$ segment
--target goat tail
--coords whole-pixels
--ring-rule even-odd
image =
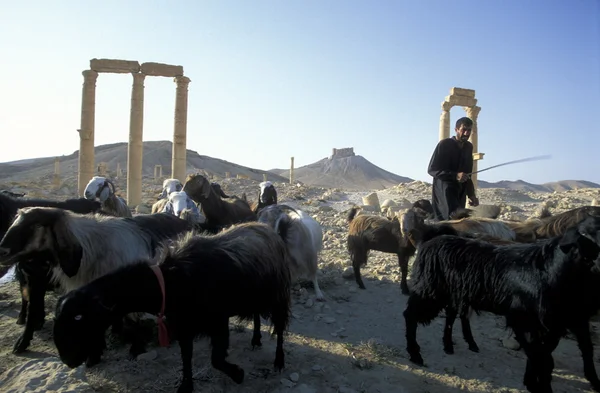
[[[287,240],[289,231],[292,223],[291,218],[286,214],[281,214],[277,219],[273,227],[275,231],[282,239],[287,245]]]
[[[347,221],[349,225],[350,224],[358,213],[358,211],[362,209],[362,207],[356,205],[352,207],[348,213],[347,217]]]

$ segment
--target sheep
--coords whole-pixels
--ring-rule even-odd
[[[102,204],[102,209],[111,215],[121,217],[132,217],[131,211],[127,205],[127,202],[122,197],[115,195],[115,187],[112,181],[102,176],[94,176],[88,183],[84,191],[85,198],[91,200],[98,198]]]
[[[177,391],[183,393],[193,392],[192,356],[194,336],[210,336],[212,345],[212,365],[240,385],[244,380],[244,369],[226,360],[229,343],[229,318],[237,316],[241,320],[254,320],[254,331],[251,342],[253,347],[261,346],[260,317],[271,319],[277,338],[274,366],[279,372],[284,368],[283,335],[288,326],[291,312],[289,258],[284,241],[267,225],[255,222],[236,225],[214,236],[200,236],[190,232],[183,237],[160,257],[158,265],[152,266],[143,261],[116,270],[62,297],[57,304],[53,337],[61,360],[70,368],[78,367],[87,358],[100,356],[104,331],[112,320],[122,317],[125,313],[142,311],[159,315],[159,325],[163,314],[167,317],[179,343],[183,366],[183,379]],[[160,340],[163,346],[169,344]]]
[[[317,301],[326,300],[319,286],[317,277],[318,263],[318,255],[323,247],[323,232],[319,223],[313,218],[301,210],[285,205],[270,205],[265,207],[258,213],[257,220],[268,225],[283,236],[291,256],[290,261],[292,265],[290,267],[293,280],[303,275],[307,276],[312,281],[314,288]]]
[[[551,392],[551,376],[554,365],[552,353],[568,329],[575,335],[582,353],[585,377],[596,391],[600,391],[600,383],[593,362],[593,350],[589,329],[589,320],[600,307],[597,290],[600,280],[600,217],[588,216],[567,230],[564,235],[530,244],[520,244],[497,246],[486,242],[443,234],[429,238],[422,236],[418,254],[413,265],[412,290],[403,314],[406,326],[407,349],[411,362],[420,365],[424,364],[416,338],[417,324],[428,325],[445,307],[447,322],[444,331],[444,349],[452,353],[451,329],[455,316],[460,315],[463,322],[463,332],[470,348],[474,341],[465,315],[470,307],[477,312],[485,311],[505,317],[507,326],[511,328],[528,357],[523,382],[529,392]]]
[[[195,203],[190,199],[185,191],[176,191],[169,194],[167,202],[164,206],[162,212],[171,214],[188,221],[193,225],[205,223],[206,219],[200,212]]]
[[[18,260],[20,265],[29,269],[41,269],[48,259],[52,274],[52,281],[58,284],[63,291],[69,292],[118,267],[129,264],[146,257],[151,258],[160,243],[192,228],[188,222],[168,214],[141,215],[131,218],[96,215],[83,215],[56,208],[44,207],[21,208],[13,223],[0,242],[0,265],[9,266]],[[141,350],[138,343],[133,343],[131,350],[132,357]],[[49,259],[30,258],[36,253],[46,253]],[[28,346],[32,336],[24,337],[21,349]],[[98,359],[90,359],[91,364]]]
[[[31,261],[23,263],[15,263],[15,277],[19,283],[19,290],[21,294],[21,309],[17,319],[19,325],[25,324],[25,328],[22,334],[13,346],[13,353],[20,353],[26,350],[34,331],[41,329],[45,321],[44,298],[45,292],[50,289],[57,289],[57,285],[50,282],[48,259],[46,253],[36,253],[28,257]],[[83,198],[75,199],[68,199],[64,201],[15,197],[8,193],[0,193],[0,240],[5,234],[20,208],[35,206],[49,206],[69,210],[83,214],[94,212],[98,213],[101,209],[101,203]],[[24,265],[34,261],[39,264],[40,268],[34,269],[29,269]],[[0,266],[1,277],[10,270],[11,266]]]
[[[347,220],[349,226],[347,238],[347,248],[350,255],[356,283],[357,283],[360,289],[366,289],[361,276],[360,268],[366,264],[370,250],[375,250],[383,252],[397,254],[398,258],[398,262],[401,270],[401,290],[404,295],[408,294],[407,276],[408,270],[408,261],[415,253],[416,249],[402,233],[402,225],[409,227],[415,227],[416,223],[407,223],[411,219],[417,220],[416,214],[404,216],[403,220],[408,221],[401,225],[398,216],[390,220],[380,216],[370,215],[356,215],[362,207],[355,206],[348,211]]]
[[[257,201],[251,204],[251,208],[253,212],[257,214],[262,209],[267,206],[277,204],[277,192],[272,182],[268,181],[264,181],[259,184],[260,189]]]
[[[256,221],[256,214],[251,210],[250,206],[246,200],[234,198],[231,200],[223,200],[216,192],[209,181],[203,176],[199,174],[192,174],[187,176],[183,189],[202,209],[208,224],[216,226],[225,226],[245,222]]]

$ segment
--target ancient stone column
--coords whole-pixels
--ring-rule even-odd
[[[266,182],[267,180],[267,174],[263,174],[263,181]]]
[[[116,167],[116,176],[117,178],[122,176],[122,174],[121,167],[119,162],[117,162]]]
[[[144,86],[145,74],[137,73],[132,73],[133,77],[133,81],[131,97],[130,118],[130,127],[128,149],[127,176],[127,204],[132,207],[141,203],[142,191],[142,167],[143,145],[143,123],[144,101]]]
[[[439,131],[439,140],[441,140],[450,137],[450,110],[452,106],[449,102],[445,101],[441,105],[442,109],[442,113],[440,118]]]
[[[293,184],[294,166],[294,157],[291,157],[290,172],[290,174],[289,178],[290,184]]]
[[[187,127],[188,92],[188,86],[191,80],[187,77],[183,76],[179,76],[174,79],[177,84],[174,123],[174,128],[172,152],[172,178],[180,179],[184,183],[187,171],[186,168],[186,149]]]
[[[471,107],[464,107],[467,116],[473,121],[473,125],[471,135],[469,140],[473,145],[473,154],[479,153],[478,148],[478,133],[477,120],[481,107],[475,106]],[[471,177],[475,188],[477,191],[477,174],[473,174]],[[478,161],[474,159],[473,164],[473,172],[476,172],[478,167]]]
[[[78,167],[79,165],[78,178],[78,192],[79,196],[83,196],[84,191],[87,184],[94,174],[94,137],[95,115],[95,103],[96,81],[98,76],[97,72],[90,70],[86,70],[82,72],[84,79],[82,91],[81,116],[79,134],[80,139],[79,158]]]
[[[54,168],[53,183],[56,187],[60,186],[60,159],[59,157],[55,157],[55,161],[54,164],[55,164]]]

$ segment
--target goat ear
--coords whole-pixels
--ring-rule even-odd
[[[108,199],[110,192],[109,186],[105,183],[105,187],[104,185],[98,197],[103,203],[106,199]]]
[[[79,270],[83,256],[83,249],[78,241],[65,224],[62,218],[56,222],[51,230],[53,239],[53,253],[64,273],[69,277],[74,277]]]

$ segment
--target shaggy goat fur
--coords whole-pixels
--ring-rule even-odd
[[[278,339],[274,365],[279,371],[284,368],[283,335],[289,323],[291,302],[288,254],[283,240],[268,226],[257,222],[238,225],[216,235],[205,237],[190,233],[168,250],[159,265],[165,284],[165,315],[179,342],[183,366],[183,379],[177,392],[193,392],[192,356],[194,336],[207,336],[211,338],[213,367],[223,372],[238,384],[243,382],[245,370],[226,360],[229,343],[229,317],[237,317],[241,320],[254,320],[253,346],[261,346],[260,317],[271,320]],[[57,304],[54,338],[61,360],[68,366],[74,368],[91,356],[100,356],[102,348],[97,345],[102,342],[104,332],[111,321],[127,313],[140,311],[157,314],[160,310],[163,299],[157,276],[144,261],[116,270],[61,298]]]
[[[33,336],[33,332],[40,329],[44,324],[45,315],[44,306],[44,295],[48,289],[56,289],[57,285],[50,283],[50,270],[46,253],[34,253],[22,264],[17,261],[15,268],[15,277],[18,281],[21,295],[21,310],[17,319],[17,324],[25,324],[25,330],[13,346],[13,353],[20,353],[26,350]],[[95,212],[99,212],[101,208],[101,203],[83,198],[61,201],[16,197],[12,196],[8,193],[0,193],[0,238],[1,240],[12,223],[20,208],[35,206],[50,206],[73,211],[83,214]],[[25,264],[34,263],[39,264],[39,268],[29,269],[24,266]],[[2,276],[8,272],[11,266],[0,266],[3,272]]]
[[[424,364],[416,338],[417,325],[430,323],[442,309],[446,309],[447,324],[444,333],[444,349],[452,353],[451,328],[457,315],[466,320],[467,332],[463,323],[463,333],[470,347],[475,344],[465,317],[470,307],[477,312],[485,311],[504,316],[508,327],[512,328],[527,357],[527,364],[523,382],[530,392],[551,392],[550,381],[554,365],[552,353],[568,329],[575,334],[582,353],[585,375],[596,390],[600,389],[600,383],[593,364],[593,350],[589,330],[589,319],[600,307],[597,288],[600,283],[600,268],[594,262],[600,253],[600,217],[588,217],[566,231],[564,235],[536,243],[498,246],[485,242],[442,234],[431,239],[423,236],[413,268],[412,289],[405,311],[407,350],[413,363]]]
[[[408,262],[411,256],[415,254],[416,249],[404,234],[402,230],[403,225],[414,227],[416,223],[401,223],[397,216],[390,220],[380,216],[370,215],[356,215],[361,208],[355,205],[348,213],[347,220],[349,224],[347,239],[347,248],[350,255],[356,283],[361,289],[365,289],[360,270],[362,266],[366,265],[370,251],[373,250],[384,252],[397,254],[398,258],[398,262],[401,270],[401,290],[403,294],[408,294],[407,276],[408,270]],[[405,219],[415,218],[411,216]]]
[[[283,237],[290,255],[290,268],[293,281],[302,276],[306,276],[312,281],[314,288],[317,300],[325,300],[324,296],[319,286],[317,277],[318,265],[318,255],[323,247],[323,232],[321,226],[316,220],[306,213],[298,209],[285,205],[269,205],[258,212],[258,221],[267,224]]]
[[[57,208],[34,207],[21,209],[14,222],[0,243],[0,251],[3,257],[2,264],[9,265],[18,261],[22,269],[43,271],[48,260],[52,274],[52,282],[57,283],[63,291],[67,292],[77,288],[121,266],[136,262],[141,258],[152,258],[158,246],[164,241],[192,228],[187,222],[168,214],[142,215],[131,218],[115,217],[96,215],[81,215]],[[43,259],[31,257],[43,252],[49,259]],[[139,346],[131,349],[137,351]]]
[[[115,187],[111,180],[101,176],[94,176],[88,183],[85,189],[84,194],[85,198],[91,200],[98,199],[102,204],[102,209],[110,215],[120,217],[132,217],[131,211],[128,206],[126,201],[121,197],[116,195],[115,191]]]
[[[256,214],[252,211],[248,202],[242,199],[234,198],[223,200],[216,192],[209,181],[203,176],[199,174],[192,174],[187,176],[183,189],[202,209],[202,211],[206,218],[208,224],[217,227],[252,221],[256,221]]]

